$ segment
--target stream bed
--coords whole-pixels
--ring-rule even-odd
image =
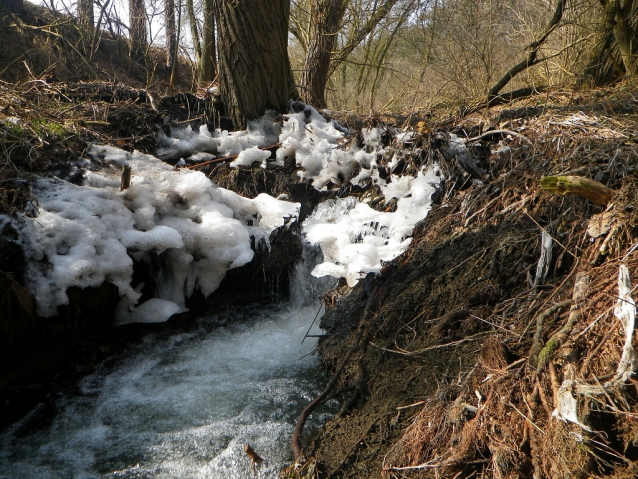
[[[268,462],[256,471],[259,478],[274,478],[285,463],[291,459],[290,439],[296,419],[301,411],[322,389],[325,382],[318,359],[311,354],[316,346],[316,338],[304,338],[321,307],[316,305],[257,309],[237,323],[214,317],[199,318],[198,327],[186,333],[149,334],[137,345],[131,346],[123,358],[102,364],[80,382],[75,393],[61,395],[50,403],[40,405],[0,435],[0,479],[170,478],[175,479],[245,478],[253,476],[250,461],[243,449],[246,442]],[[328,415],[320,411],[312,416],[306,426],[304,437],[308,437]],[[318,318],[311,334],[318,333]]]

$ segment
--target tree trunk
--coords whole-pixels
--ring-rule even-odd
[[[168,69],[172,71],[173,67],[173,64],[177,57],[177,33],[175,13],[175,0],[164,0],[165,13],[167,52],[167,57],[166,64]]]
[[[636,31],[632,20],[638,15],[636,3],[632,0],[600,0],[603,8],[601,27],[598,38],[591,52],[587,66],[584,71],[584,79],[579,83],[583,86],[602,86],[610,84],[627,75],[635,75],[638,71],[638,42],[636,42]]]
[[[201,68],[202,56],[202,51],[198,29],[197,21],[194,10],[193,0],[186,0],[186,9],[189,23],[191,31],[191,35],[193,42],[196,57],[198,64],[198,68]]]
[[[145,59],[147,47],[146,13],[144,0],[129,0],[130,45],[130,57],[132,61],[145,65]]]
[[[632,25],[631,16],[634,0],[616,0],[614,1],[609,1],[606,10],[613,8],[614,20],[615,20],[614,29],[615,36],[621,56],[622,62],[627,75],[634,76],[638,70],[636,58],[637,49],[634,43],[635,35],[635,31]],[[611,15],[611,11],[607,14]]]
[[[214,79],[217,72],[216,52],[215,29],[215,18],[213,10],[213,0],[204,0],[204,12],[203,35],[203,43],[200,74],[200,81],[207,82],[211,81]]]
[[[623,77],[625,73],[618,54],[613,29],[609,28],[600,32],[596,41],[591,51],[587,65],[584,70],[582,79],[578,82],[580,87],[585,88],[593,88],[611,84],[618,79]]]
[[[89,34],[89,40],[85,42],[88,44],[90,42],[90,38],[92,31],[92,29],[95,23],[94,17],[93,0],[78,0],[77,7],[77,14],[79,26],[83,33]]]
[[[311,8],[312,24],[310,42],[307,52],[301,79],[302,86],[301,91],[301,96],[304,101],[319,108],[326,108],[325,90],[329,77],[331,56],[346,4],[345,0],[314,0]]]
[[[227,115],[233,123],[235,128],[244,128],[249,120],[257,118],[267,110],[287,111],[289,98],[296,95],[293,84],[293,78],[287,49],[290,0],[274,0],[267,2],[260,0],[214,0],[214,13],[218,24],[220,88]]]

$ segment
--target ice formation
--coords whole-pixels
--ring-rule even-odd
[[[98,286],[107,280],[118,287],[122,299],[118,308],[117,323],[156,321],[185,309],[185,300],[198,287],[206,296],[215,290],[229,269],[247,264],[252,258],[251,239],[268,247],[271,231],[297,217],[300,205],[264,195],[249,200],[213,184],[203,173],[186,169],[176,170],[159,159],[176,161],[179,165],[206,160],[216,156],[235,156],[230,167],[281,164],[292,157],[299,168],[300,180],[309,181],[318,190],[352,185],[378,185],[386,201],[397,198],[396,212],[379,212],[351,197],[323,204],[304,224],[305,239],[321,246],[325,260],[312,271],[315,276],[331,275],[345,278],[352,287],[364,274],[381,271],[382,262],[391,260],[407,248],[414,225],[428,214],[435,186],[441,179],[435,164],[423,169],[415,176],[380,175],[378,160],[383,154],[383,130],[372,128],[362,130],[363,141],[343,147],[345,129],[312,108],[298,103],[292,105],[294,112],[277,118],[270,112],[241,132],[211,131],[205,126],[176,130],[160,139],[158,158],[137,152],[130,153],[112,146],[91,146],[85,165],[85,184],[80,187],[58,179],[38,179],[33,190],[39,204],[35,218],[24,216],[15,222],[28,260],[27,283],[37,300],[39,315],[53,316],[59,306],[68,303],[67,289],[72,286],[84,287]],[[132,284],[133,260],[148,263],[157,285],[154,299],[137,306],[140,294]],[[119,174],[122,166],[132,167],[133,175],[129,188],[119,192]],[[274,155],[262,148],[280,143]],[[395,167],[396,157],[388,166]]]
[[[218,130],[211,132],[203,126],[196,132],[187,128],[164,140],[165,146],[162,155],[175,159],[183,152],[189,156],[182,160],[186,163],[199,161],[198,152],[203,147],[222,156],[238,155],[229,165],[232,167],[275,164],[283,167],[285,158],[293,157],[297,166],[301,168],[300,179],[310,181],[315,189],[325,190],[330,186],[343,186],[349,183],[362,186],[372,183],[380,187],[386,202],[394,198],[398,199],[397,210],[392,213],[379,212],[351,198],[320,205],[318,210],[305,222],[304,231],[307,240],[321,246],[325,261],[316,267],[313,274],[317,276],[329,275],[346,278],[349,285],[354,286],[360,277],[368,273],[380,271],[382,262],[391,260],[407,248],[415,224],[426,216],[431,206],[430,198],[441,178],[436,166],[420,171],[417,177],[393,175],[386,182],[378,174],[378,157],[383,154],[382,138],[384,131],[375,127],[362,130],[363,141],[345,149],[340,146],[344,137],[344,128],[334,121],[329,120],[312,107],[297,103],[292,105],[297,112],[287,114],[276,122],[273,113],[251,124],[246,131],[230,133]],[[280,143],[273,159],[270,152],[260,148]],[[412,141],[414,133],[404,133],[399,136],[399,141]],[[453,137],[450,144],[455,147],[460,141]],[[389,168],[396,166],[394,158]]]
[[[250,237],[267,242],[271,232],[298,214],[300,204],[280,201],[263,194],[252,200],[215,186],[203,173],[189,170],[175,170],[156,158],[136,152],[132,154],[110,146],[94,146],[88,151],[93,161],[112,166],[111,172],[86,174],[86,185],[78,186],[58,179],[41,179],[34,184],[34,193],[38,201],[37,215],[33,218],[23,216],[16,223],[27,259],[27,282],[37,301],[39,315],[55,316],[58,306],[68,303],[67,289],[72,286],[83,288],[100,285],[107,280],[117,286],[129,311],[119,311],[118,323],[166,319],[175,312],[184,310],[185,298],[191,295],[196,287],[206,296],[218,287],[227,270],[247,264],[253,258]],[[155,298],[134,308],[141,294],[132,287],[133,259],[151,264],[158,285]],[[129,188],[120,193],[117,166],[130,165],[134,173]]]
[[[388,193],[382,189],[387,197],[399,197],[396,212],[380,212],[353,198],[344,198],[322,203],[304,223],[303,230],[308,241],[320,245],[324,256],[324,262],[318,265],[311,273],[315,276],[331,275],[345,278],[349,286],[354,286],[360,278],[368,273],[380,273],[382,262],[391,260],[403,252],[411,241],[411,235],[415,224],[426,216],[431,206],[431,196],[435,189],[433,185],[441,181],[436,168],[430,168],[418,174],[417,178],[405,177],[407,181],[397,180],[398,185],[404,184],[402,188],[388,188]]]

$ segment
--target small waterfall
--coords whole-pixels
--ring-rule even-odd
[[[320,247],[304,241],[301,261],[297,263],[291,284],[290,300],[293,307],[298,308],[302,308],[314,304],[318,304],[318,300],[321,295],[329,291],[337,282],[335,278],[327,276],[317,278],[311,275],[315,266],[323,261],[323,256]]]
[[[320,258],[318,250],[308,249],[298,269],[290,303],[280,308],[233,310],[223,317],[201,317],[197,331],[177,334],[155,333],[147,335],[139,345],[130,347],[125,359],[118,361],[116,366],[104,364],[78,384],[78,393],[63,395],[50,404],[41,405],[0,435],[0,479],[88,478],[225,479],[252,477],[250,461],[242,448],[246,442],[268,462],[257,471],[260,478],[273,478],[291,457],[290,438],[298,414],[321,390],[325,382],[318,359],[311,354],[316,346],[316,338],[304,338],[313,322],[312,334],[319,334],[317,315],[320,307],[317,299],[335,280],[311,277],[309,273]],[[308,434],[327,418],[327,413],[313,415],[306,428]]]

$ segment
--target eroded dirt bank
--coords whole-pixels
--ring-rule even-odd
[[[332,371],[363,333],[335,388],[344,407],[304,449],[304,457],[281,477],[362,478],[366,477],[499,478],[635,477],[638,472],[638,404],[632,352],[621,359],[626,341],[625,320],[619,305],[632,303],[629,295],[619,300],[618,283],[625,265],[635,285],[638,263],[636,219],[638,157],[635,144],[638,117],[631,85],[586,96],[571,92],[557,93],[465,121],[450,130],[463,137],[477,137],[489,130],[509,129],[510,133],[486,135],[473,143],[476,151],[487,152],[480,183],[456,172],[459,157],[440,155],[435,139],[441,130],[429,132],[429,155],[438,159],[448,177],[442,203],[418,226],[410,249],[386,267],[383,276],[360,283],[351,293],[325,298],[331,308],[322,321],[328,335],[320,342],[320,353],[328,369]],[[596,179],[616,192],[608,205],[598,206],[579,196],[557,196],[539,188],[540,177],[559,173]],[[539,270],[543,230],[552,238],[549,261]],[[636,343],[632,330],[625,351]]]

